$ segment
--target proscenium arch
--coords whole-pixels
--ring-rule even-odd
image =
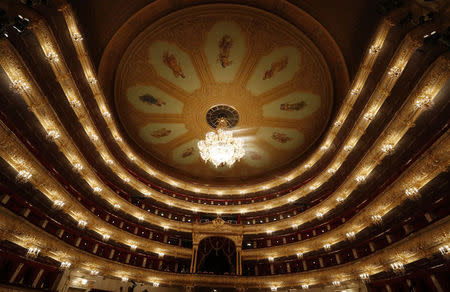
[[[202,273],[214,274],[218,275],[223,274],[235,274],[239,272],[238,263],[238,253],[235,242],[228,237],[220,236],[208,236],[201,240],[198,245],[197,254],[196,271]]]

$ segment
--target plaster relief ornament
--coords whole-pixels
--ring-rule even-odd
[[[172,130],[169,130],[165,128],[161,128],[161,129],[153,131],[150,135],[156,138],[161,138],[167,136],[171,134]]]
[[[231,48],[233,44],[233,41],[230,35],[227,34],[222,37],[218,44],[219,48],[219,53],[217,57],[217,60],[221,65],[224,69],[232,64],[232,62],[229,58]]]
[[[180,77],[184,79],[186,77],[185,76],[181,67],[178,63],[176,57],[172,54],[168,55],[170,54],[166,51],[163,56],[163,61],[165,65],[171,69],[173,73],[176,78]]]
[[[273,132],[272,137],[272,139],[280,143],[284,144],[292,140],[292,138],[287,135],[288,134],[277,132]]]
[[[263,80],[271,79],[275,74],[285,69],[288,64],[288,58],[286,55],[285,57],[276,62],[274,62],[271,64],[271,68],[265,71],[263,78]]]
[[[146,94],[139,96],[139,98],[142,102],[152,104],[150,105],[155,105],[159,107],[163,106],[161,105],[166,105],[166,102],[160,99],[154,97],[153,95],[149,94]]]
[[[184,158],[188,157],[192,155],[194,151],[194,147],[191,147],[187,148],[187,149],[183,151],[182,156],[182,158]]]
[[[212,221],[213,226],[216,228],[218,228],[224,225],[225,223],[225,221],[219,217],[218,217]]]
[[[290,103],[292,104],[286,103],[280,105],[280,110],[285,111],[291,112],[294,111],[298,111],[306,107],[306,102],[302,101],[301,102],[295,103]]]

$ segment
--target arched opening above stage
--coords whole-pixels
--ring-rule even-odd
[[[224,237],[207,237],[199,242],[197,257],[198,258],[197,262],[196,271],[199,273],[222,275],[228,275],[236,274],[236,265],[237,259],[236,246],[232,240]]]

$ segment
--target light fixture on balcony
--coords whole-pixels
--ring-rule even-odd
[[[355,238],[355,232],[351,231],[352,232],[347,232],[346,235],[347,239],[350,240],[354,240]]]
[[[29,247],[27,251],[27,252],[26,256],[32,258],[33,258],[37,257],[40,252],[40,249],[35,247]]]
[[[380,225],[382,222],[382,217],[379,215],[372,215],[371,218],[372,222],[377,225]]]
[[[370,275],[367,273],[361,273],[359,276],[362,281],[365,282],[369,282],[370,280]]]
[[[63,261],[62,263],[61,261],[60,268],[61,269],[67,269],[71,267],[71,263],[67,261]]]
[[[240,160],[245,154],[245,152],[242,140],[234,138],[232,132],[226,129],[231,128],[237,124],[239,116],[236,110],[231,107],[224,105],[219,105],[211,108],[207,113],[207,123],[217,130],[209,132],[205,135],[205,140],[198,141],[198,148],[202,159],[206,162],[211,162],[216,167],[227,165],[230,168],[235,162]]]
[[[55,200],[53,203],[53,207],[59,209],[63,207],[65,203],[63,201],[59,200]]]
[[[83,220],[79,220],[78,223],[78,227],[82,229],[84,229],[86,227],[87,223],[87,222]]]
[[[450,253],[450,247],[448,245],[444,245],[440,247],[439,248],[439,252],[444,256],[448,256]]]
[[[20,182],[27,182],[31,179],[32,175],[29,171],[25,170],[20,170],[17,175],[17,180]]]
[[[391,269],[392,269],[394,273],[398,274],[403,273],[405,269],[403,263],[399,262],[395,262],[391,264],[390,263]]]

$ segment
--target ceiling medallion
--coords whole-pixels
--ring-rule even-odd
[[[232,107],[225,105],[217,105],[208,110],[206,117],[208,124],[217,130],[209,132],[205,135],[205,140],[198,141],[198,147],[201,157],[206,163],[209,161],[216,167],[226,166],[232,167],[235,162],[240,160],[245,155],[245,151],[243,145],[243,141],[239,139],[233,138],[232,132],[227,130],[227,129],[235,126],[239,119],[238,112]]]

